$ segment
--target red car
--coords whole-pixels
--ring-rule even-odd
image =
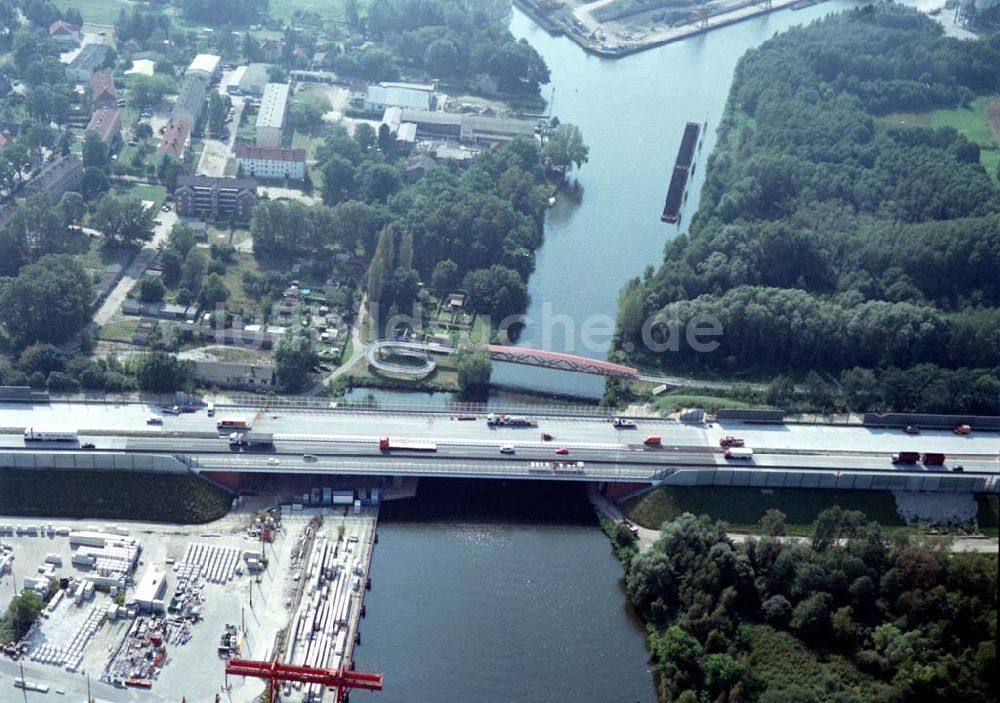
[[[569,449],[565,447],[561,447],[555,450],[555,454],[560,455],[568,455],[569,453]]]
[[[743,439],[730,436],[727,436],[720,439],[719,442],[720,447],[742,447],[746,444]]]

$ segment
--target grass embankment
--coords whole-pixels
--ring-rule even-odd
[[[194,475],[104,471],[96,472],[2,469],[0,473],[0,514],[26,516],[136,520],[179,523],[203,523],[223,517],[230,508],[231,498],[225,491]]]
[[[976,498],[978,506],[977,519],[980,530],[986,535],[992,537],[998,537],[1000,534],[1000,496],[992,495],[978,494]]]
[[[803,681],[816,682],[835,678],[857,695],[859,700],[872,701],[888,699],[889,686],[861,671],[845,658],[837,654],[822,655],[808,648],[791,633],[777,630],[765,624],[746,624],[741,629],[741,635],[747,638],[750,654],[748,667],[752,670],[756,679],[768,682],[768,687],[779,690],[791,688]],[[816,700],[810,698],[794,699],[795,700]]]
[[[698,515],[706,514],[715,519],[727,522],[733,532],[756,532],[759,528],[758,521],[768,509],[775,508],[786,514],[786,532],[792,535],[812,535],[812,524],[822,510],[837,504],[845,510],[860,510],[869,518],[888,528],[905,528],[906,524],[896,510],[895,500],[891,493],[882,491],[840,491],[836,490],[806,491],[776,489],[768,495],[754,489],[715,487],[710,488],[688,487],[662,487],[625,501],[621,507],[627,517],[642,526],[657,529],[666,521],[676,518],[686,512]]]

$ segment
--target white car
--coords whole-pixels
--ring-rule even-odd
[[[277,465],[280,463],[278,459],[274,458],[270,458],[266,461],[268,465]]]
[[[513,445],[509,444],[505,444],[500,447],[500,453],[505,454],[515,454],[515,449]]]

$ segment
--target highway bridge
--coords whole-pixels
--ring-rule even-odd
[[[456,415],[445,409],[430,413],[327,409],[262,411],[245,407],[220,407],[214,418],[203,411],[163,416],[158,408],[138,403],[116,405],[70,403],[29,405],[0,405],[0,467],[90,469],[184,470],[209,474],[286,473],[561,480],[688,485],[735,485],[796,488],[836,488],[998,492],[1000,437],[995,433],[974,432],[960,437],[948,431],[928,431],[916,436],[885,428],[804,425],[688,424],[656,418],[638,418],[634,429],[616,429],[605,416],[535,416],[531,427],[490,425],[482,414]],[[255,431],[273,434],[272,447],[235,449],[216,428],[217,420],[228,417],[246,420]],[[71,427],[80,433],[78,442],[24,442],[24,427]],[[901,451],[940,452],[948,456],[944,466],[892,464],[890,454]],[[739,436],[755,453],[751,461],[726,460],[719,446],[720,437]],[[414,441],[435,443],[436,451],[380,450],[378,440],[385,435],[401,446]],[[661,447],[644,446],[645,436],[660,436]],[[94,449],[83,450],[80,443],[93,443]],[[513,454],[501,453],[501,447],[512,447]],[[152,416],[163,424],[146,424]]]

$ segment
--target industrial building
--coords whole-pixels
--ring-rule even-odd
[[[198,54],[193,60],[185,72],[185,77],[192,75],[201,75],[208,79],[210,83],[217,79],[220,73],[221,61],[221,57],[209,54]]]
[[[203,217],[214,220],[232,218],[239,222],[246,222],[250,220],[257,201],[256,189],[257,185],[255,180],[246,178],[237,178],[194,176],[184,176],[178,178],[177,189],[175,190],[176,214],[187,217]]]
[[[265,63],[252,63],[242,68],[240,76],[234,76],[239,93],[253,97],[260,98],[263,94],[265,88],[270,80],[269,75],[269,65]]]
[[[268,83],[264,90],[256,122],[256,142],[258,146],[271,147],[281,147],[283,140],[283,133],[289,102],[289,84]]]
[[[67,80],[71,82],[87,82],[92,74],[103,66],[108,56],[109,47],[103,44],[90,43],[82,46],[78,51],[71,54],[65,69]]]
[[[536,124],[531,121],[507,118],[491,117],[421,110],[402,109],[399,118],[399,126],[409,123],[415,124],[417,135],[450,139],[472,144],[481,143],[507,142],[519,137],[536,138]]]
[[[304,180],[306,171],[306,150],[299,148],[285,148],[238,145],[236,149],[236,156],[238,165],[241,170],[242,175],[262,179],[275,179]]]
[[[430,84],[390,83],[381,83],[367,87],[364,103],[364,111],[369,112],[381,112],[388,108],[393,107],[418,110],[434,110],[434,86]]]
[[[204,385],[229,388],[246,388],[250,389],[267,388],[276,388],[278,384],[277,374],[273,367],[266,365],[256,365],[233,362],[220,362],[195,360],[194,365],[194,378]]]
[[[167,580],[165,572],[161,570],[155,564],[150,564],[136,588],[133,599],[140,610],[145,612],[164,613],[166,609],[164,598],[167,588]]]

